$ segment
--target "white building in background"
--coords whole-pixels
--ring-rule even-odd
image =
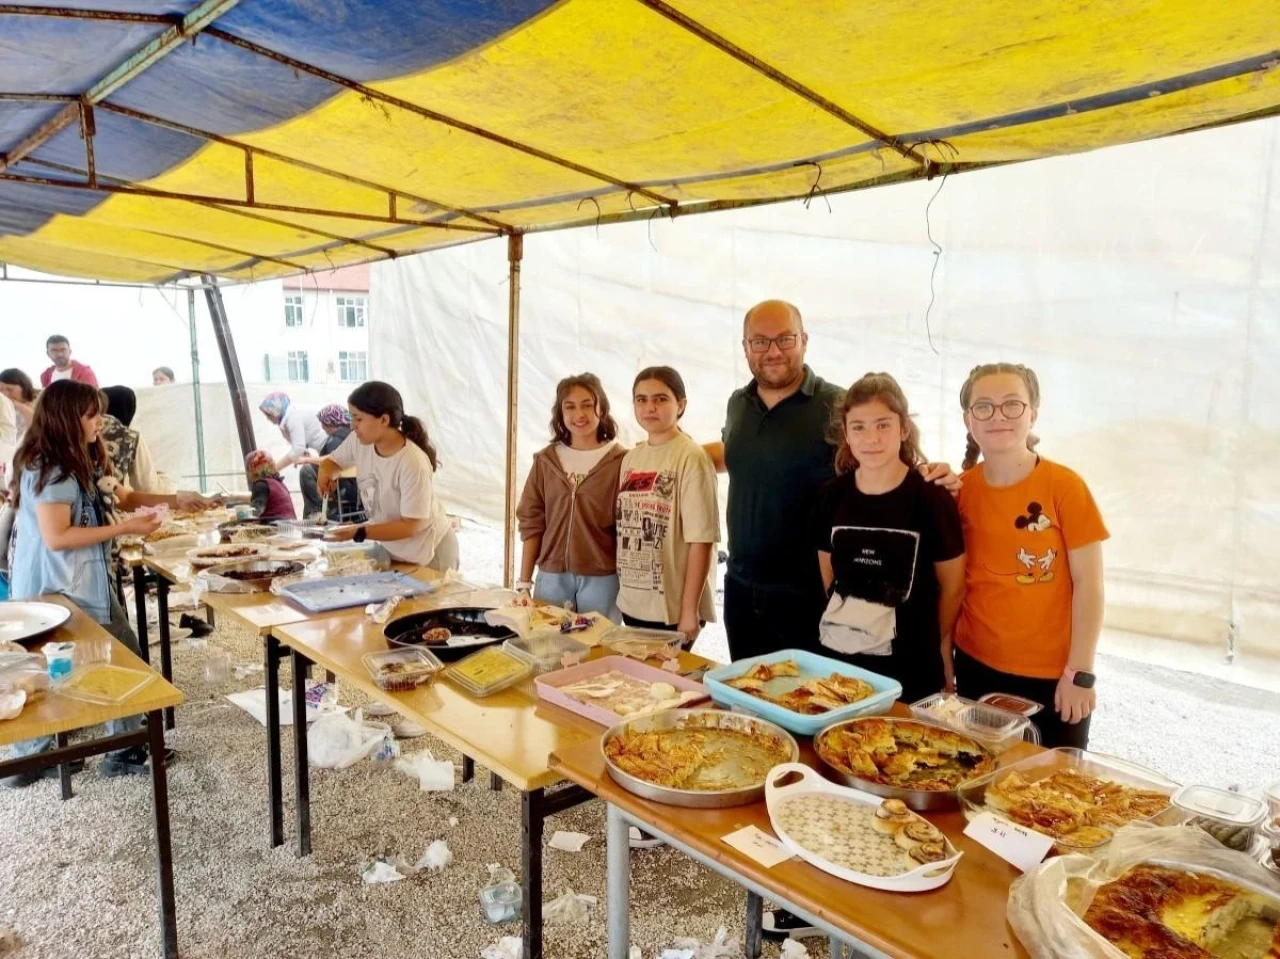
[[[368,339],[369,270],[367,266],[353,266],[330,271],[313,273],[284,280],[280,310],[263,340],[267,347],[258,358],[259,366],[255,369],[248,357],[241,353],[245,377],[273,384],[308,383],[322,384],[363,382],[369,378]]]

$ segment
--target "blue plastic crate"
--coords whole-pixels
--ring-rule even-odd
[[[825,728],[838,722],[857,717],[887,712],[902,695],[902,686],[898,681],[838,660],[807,651],[791,649],[741,660],[708,671],[702,679],[715,702],[749,712],[799,735],[813,736]],[[803,715],[724,684],[727,680],[742,676],[759,663],[774,663],[793,659],[799,667],[800,680],[826,677],[836,673],[864,680],[875,689],[875,693],[862,701],[817,715]]]

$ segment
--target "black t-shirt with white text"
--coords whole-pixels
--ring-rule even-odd
[[[820,651],[899,681],[904,686],[903,701],[913,702],[941,689],[944,681],[938,615],[939,588],[933,564],[957,558],[964,553],[962,525],[956,500],[940,486],[926,482],[917,470],[911,469],[899,487],[880,495],[859,492],[853,471],[824,484],[815,510],[813,544],[816,550],[830,553],[834,575],[833,590],[843,597],[852,597],[896,609],[896,634],[890,655],[843,654],[825,647]]]

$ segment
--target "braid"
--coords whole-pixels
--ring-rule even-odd
[[[971,434],[966,433],[966,448],[964,458],[962,462],[962,471],[966,471],[977,465],[981,454],[980,448],[976,441]]]

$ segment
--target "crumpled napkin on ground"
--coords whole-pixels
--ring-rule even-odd
[[[810,959],[810,955],[805,945],[800,941],[793,939],[788,939],[783,942],[780,955],[782,959]]]
[[[380,856],[362,869],[361,878],[366,884],[387,883],[395,882],[410,877],[416,870],[401,856],[390,859],[385,856]]]
[[[578,923],[586,921],[591,910],[599,903],[596,897],[576,893],[570,888],[566,888],[564,892],[554,900],[544,904],[543,918],[545,922],[560,923]]]
[[[666,949],[659,953],[658,959],[740,959],[741,955],[736,937],[730,937],[725,927],[720,926],[712,942],[704,944],[696,939],[687,937],[677,938],[673,948]]]
[[[447,760],[436,760],[430,750],[423,750],[408,756],[403,756],[395,761],[395,768],[409,776],[419,779],[420,791],[452,791],[454,787],[454,767],[452,762]]]
[[[434,872],[442,871],[453,862],[454,857],[446,842],[442,840],[436,840],[429,845],[420,860],[416,863],[415,868],[419,870],[426,868]]]
[[[583,833],[568,831],[555,831],[548,844],[551,848],[572,853],[579,853],[585,844],[591,837]]]
[[[497,943],[483,948],[481,953],[482,959],[522,959],[522,937],[501,937]]]

